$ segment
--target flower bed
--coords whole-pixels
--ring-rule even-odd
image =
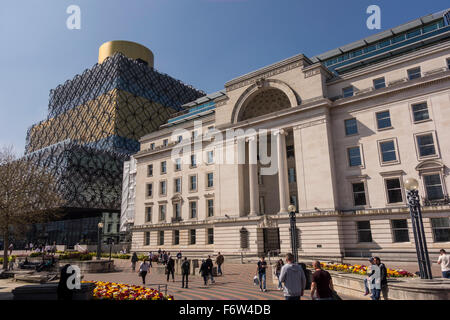
[[[165,295],[160,292],[156,290],[139,286],[98,281],[81,281],[84,283],[95,283],[96,285],[93,293],[94,299],[109,300],[173,300],[173,296]]]
[[[364,265],[359,265],[337,264],[331,264],[321,263],[323,269],[326,270],[338,271],[363,275],[367,275],[367,269],[368,267]],[[387,268],[387,272],[388,278],[391,277],[412,277],[415,275],[407,271],[399,269],[399,270]]]

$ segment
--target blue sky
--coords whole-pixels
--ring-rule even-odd
[[[223,88],[225,82],[235,77],[299,53],[311,57],[425,15],[439,11],[448,7],[448,0],[418,1],[390,0],[386,1],[366,0],[316,1],[293,0],[50,0],[2,0],[0,11],[0,145],[13,145],[18,153],[23,153],[27,128],[46,117],[47,111],[49,90],[91,67],[97,62],[99,46],[108,40],[128,40],[138,42],[151,49],[155,56],[155,67],[159,70],[209,93]],[[369,30],[366,26],[366,7],[374,3],[381,7],[382,30]],[[81,30],[70,30],[65,26],[68,15],[65,11],[69,5],[78,5],[81,9]]]

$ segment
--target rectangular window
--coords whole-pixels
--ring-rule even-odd
[[[177,138],[177,142],[180,143],[182,142],[183,138],[180,134]]]
[[[359,146],[357,147],[353,147],[348,149],[348,155],[349,165],[350,167],[361,166],[362,164],[360,151],[360,147]]]
[[[376,90],[381,89],[386,87],[385,80],[385,79],[383,76],[382,78],[374,79],[373,81],[374,89]]]
[[[190,202],[189,203],[189,208],[190,214],[190,218],[194,219],[197,218],[197,203],[196,201],[192,201]]]
[[[344,98],[353,96],[354,94],[354,90],[353,86],[350,86],[342,89],[343,96]]]
[[[357,183],[353,183],[352,186],[354,202],[355,207],[356,206],[364,206],[367,204],[366,199],[365,185],[363,182],[359,182]]]
[[[407,70],[408,75],[408,79],[411,80],[419,78],[421,78],[421,69],[422,68],[419,67],[415,68]]]
[[[429,115],[427,103],[425,102],[426,103],[421,103],[412,105],[412,109],[414,122],[417,122],[427,120],[429,119]]]
[[[348,119],[344,121],[345,127],[345,133],[347,136],[357,134],[358,132],[357,123],[356,118],[351,118],[353,119]]]
[[[175,161],[175,171],[180,171],[181,169],[181,159],[179,158],[178,157]]]
[[[296,180],[295,168],[289,168],[288,171],[288,179],[289,183],[293,183],[297,181]]]
[[[444,199],[444,195],[440,176],[439,174],[433,174],[429,175],[424,175],[424,181],[427,197],[427,199],[431,201]]]
[[[379,145],[380,145],[380,149],[382,161],[383,163],[397,161],[397,157],[396,152],[394,140],[390,140],[388,141],[380,142]]]
[[[214,152],[212,151],[208,151],[207,154],[207,162],[208,164],[212,164],[214,161]]]
[[[448,59],[446,59],[447,65],[447,69],[450,69],[450,58]]]
[[[144,242],[146,246],[150,245],[150,232],[145,232],[145,242]]]
[[[290,195],[290,204],[294,205],[297,209],[298,208],[297,197],[297,195]]]
[[[212,199],[208,199],[207,202],[207,207],[208,217],[210,217],[214,216],[214,200]]]
[[[147,207],[146,210],[146,222],[151,222],[152,220],[152,207]]]
[[[368,242],[372,242],[372,237],[371,230],[370,221],[357,221],[357,226],[358,242],[363,243]]]
[[[403,202],[403,198],[401,186],[400,181],[397,177],[392,179],[387,179],[385,180],[388,198],[388,203],[390,204],[395,203],[399,203]]]
[[[166,181],[160,181],[160,195],[166,195],[167,190],[166,189]]]
[[[112,225],[110,222],[107,226],[107,231],[109,234],[112,230]]]
[[[153,195],[153,185],[152,183],[148,183],[147,186],[147,197],[152,197]]]
[[[401,219],[397,220],[391,220],[391,223],[393,235],[393,241],[396,242],[409,242],[409,234],[407,220],[405,219]]]
[[[174,181],[174,185],[175,193],[181,193],[181,186],[182,186],[181,182],[181,178],[176,178]]]
[[[214,244],[214,229],[212,228],[208,228],[207,231],[207,238],[208,244]]]
[[[260,208],[260,212],[261,214],[265,214],[265,201],[264,197],[261,196],[259,199]]]
[[[164,245],[164,231],[160,230],[162,231],[159,231],[159,245]]]
[[[174,206],[174,218],[179,219],[181,219],[181,204],[179,203],[175,203]]]
[[[173,245],[179,245],[179,230],[174,230],[173,233],[174,231],[173,238]]]
[[[147,166],[147,176],[149,177],[153,176],[153,164],[151,164]]]
[[[190,182],[190,186],[189,187],[190,191],[196,191],[197,189],[197,176],[193,175],[189,177]]]
[[[196,167],[197,165],[196,161],[196,157],[195,155],[191,155],[191,167]]]
[[[150,150],[154,150],[155,148],[155,143],[151,143],[150,146]]]
[[[207,187],[209,188],[213,187],[214,183],[214,177],[213,173],[207,173]]]
[[[434,242],[450,242],[450,218],[446,217],[444,218],[432,218],[431,221],[434,240]]]
[[[161,221],[165,221],[166,219],[166,205],[160,205],[159,208],[159,220]]]
[[[161,162],[161,174],[163,174],[167,173],[167,170],[166,161],[162,161],[164,162]]]
[[[168,139],[164,139],[163,141],[163,145],[164,147],[168,146]]]
[[[390,112],[388,111],[382,111],[384,112],[380,112],[376,113],[376,115],[377,125],[378,129],[383,129],[392,127],[390,116]]]
[[[419,150],[419,156],[422,157],[436,155],[436,153],[433,136],[430,132],[429,134],[418,135],[416,136],[418,148]]]
[[[190,232],[190,244],[192,245],[196,244],[196,231],[195,229],[191,229]]]

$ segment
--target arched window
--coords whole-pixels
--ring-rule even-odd
[[[247,229],[243,228],[240,231],[240,245],[241,249],[248,249],[249,245],[249,233]]]

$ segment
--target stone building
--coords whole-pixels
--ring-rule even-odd
[[[411,260],[416,258],[412,227],[403,184],[407,176],[419,179],[425,229],[430,252],[433,258],[441,247],[450,249],[450,212],[448,168],[450,163],[450,27],[444,11],[429,15],[311,58],[300,54],[236,78],[226,83],[224,89],[184,105],[185,110],[170,119],[156,131],[142,137],[140,151],[134,155],[136,162],[135,216],[132,231],[132,250],[142,252],[162,249],[202,255],[219,251],[230,255],[267,253],[271,251],[290,252],[290,242],[288,204],[295,204],[300,257],[316,257],[336,259],[379,255],[385,259]],[[270,150],[271,163],[264,162],[263,149]],[[262,174],[273,163],[277,169],[275,174]],[[245,132],[240,136],[227,136],[227,132]],[[231,154],[235,162],[222,160]],[[182,148],[190,153],[176,153]],[[267,147],[261,141],[267,138]]]

